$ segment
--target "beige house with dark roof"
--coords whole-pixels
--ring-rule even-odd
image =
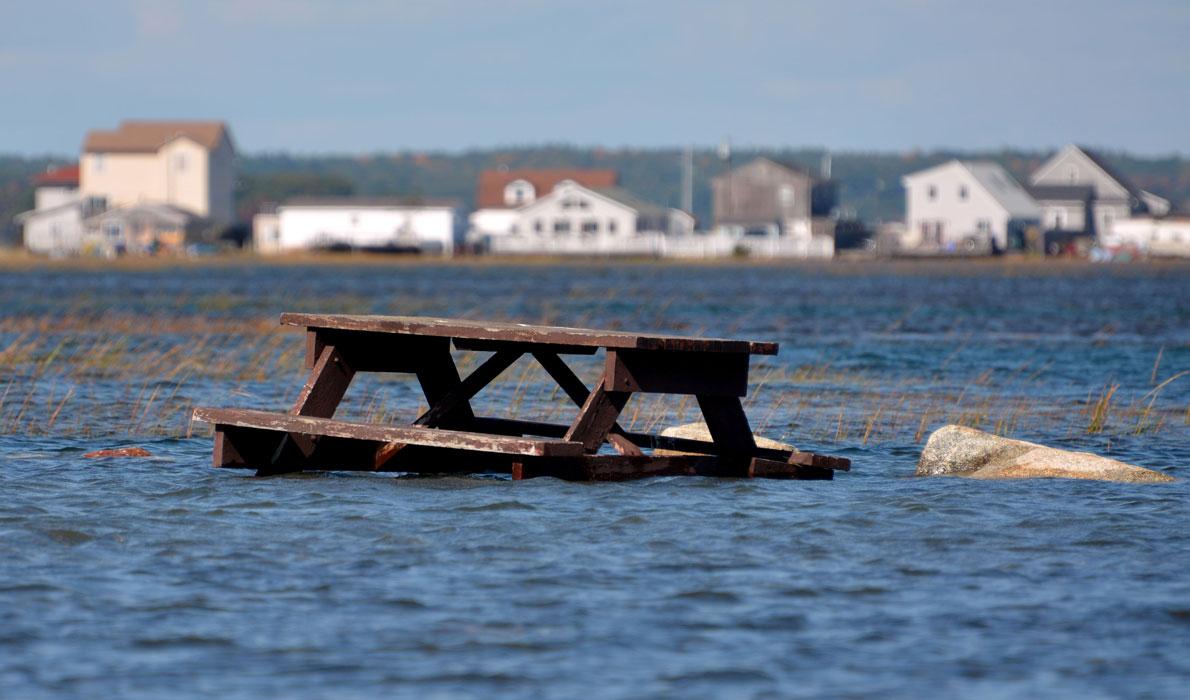
[[[123,121],[116,130],[94,130],[87,133],[80,161],[80,193],[83,198],[102,197],[110,207],[155,203],[172,205],[221,226],[233,223],[234,149],[227,125],[217,121]]]

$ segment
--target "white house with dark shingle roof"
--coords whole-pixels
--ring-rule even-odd
[[[952,161],[905,176],[902,181],[906,191],[906,232],[901,244],[905,247],[938,251],[973,252],[990,250],[999,251],[1024,248],[1026,230],[1039,224],[1040,210],[1033,198],[999,165],[992,161]]]

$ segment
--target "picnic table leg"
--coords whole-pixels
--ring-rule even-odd
[[[290,412],[291,414],[323,418],[332,418],[354,375],[354,371],[336,347],[330,344],[323,346],[307,380]],[[314,448],[314,441],[306,436],[289,434],[284,436],[272,455],[269,465],[258,469],[257,476],[272,475],[288,471],[287,464],[299,463],[311,454]]]
[[[436,349],[426,352],[420,361],[416,374],[428,404],[431,408],[448,399],[451,392],[458,388],[462,381],[449,349],[449,339],[442,339],[442,343]],[[437,417],[438,427],[457,428],[466,428],[475,417],[468,399],[457,402],[452,409]]]
[[[602,381],[589,395],[583,405],[577,418],[565,435],[565,440],[582,442],[588,453],[595,453],[606,440],[620,413],[631,396],[631,392],[608,391]]]
[[[563,360],[555,352],[535,351],[532,355],[577,406],[584,407],[591,393],[583,382]],[[626,437],[625,432],[618,422],[613,422],[607,438],[619,454],[629,456],[643,456],[643,450]]]
[[[697,399],[713,441],[719,449],[720,457],[734,464],[738,459],[741,476],[747,475],[750,461],[756,450],[756,445],[748,420],[738,397],[732,396],[718,396],[696,395]]]

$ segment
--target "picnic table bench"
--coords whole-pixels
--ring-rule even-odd
[[[757,447],[740,399],[746,394],[750,356],[777,354],[777,343],[438,318],[285,313],[281,324],[306,328],[306,366],[311,371],[293,407],[286,413],[230,408],[196,408],[194,419],[214,425],[214,466],[251,469],[262,475],[307,470],[393,471],[431,473],[510,473],[514,479],[549,476],[572,480],[618,480],[660,475],[830,479],[834,471],[850,469],[846,459],[788,450]],[[580,411],[569,425],[475,415],[470,399],[526,354],[534,358]],[[429,407],[409,426],[387,426],[341,421],[333,416],[357,372],[391,372],[415,374]],[[617,421],[631,395],[657,393],[695,396],[712,440],[696,440],[626,431]],[[590,389],[562,359],[562,355],[593,355],[602,350],[606,354],[601,378]],[[460,375],[450,350],[492,353],[465,378]]]

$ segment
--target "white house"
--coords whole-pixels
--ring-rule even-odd
[[[686,212],[645,202],[619,187],[590,188],[573,181],[563,181],[555,186],[552,191],[517,209],[508,234],[489,238],[489,250],[494,253],[539,254],[632,255],[663,255],[666,239],[688,236],[693,232],[694,218]]]
[[[277,207],[275,214],[266,214],[254,218],[253,240],[259,253],[272,253],[310,249],[407,250],[449,255],[453,253],[457,235],[458,203],[452,200],[428,200],[412,198],[302,197],[293,199]]]
[[[1063,187],[1073,192],[1074,187],[1089,189],[1088,213],[1082,229],[1088,235],[1095,236],[1104,241],[1110,238],[1116,222],[1138,215],[1164,216],[1170,209],[1169,201],[1139,188],[1094,150],[1070,144],[1059,151],[1036,170],[1029,179],[1034,189]],[[1054,228],[1069,230],[1073,228],[1067,221],[1055,220],[1056,216],[1071,216],[1079,207],[1072,196],[1064,196],[1065,204],[1044,200],[1050,222],[1062,224]]]
[[[94,211],[95,205],[85,207],[79,193],[79,169],[77,164],[48,170],[34,178],[35,194],[35,209],[17,215],[15,221],[22,226],[24,246],[31,252],[47,255],[70,255],[80,253],[83,247],[84,227],[83,220]]]
[[[509,235],[518,215],[517,210],[549,194],[561,182],[574,182],[590,188],[613,187],[617,185],[616,171],[593,169],[501,169],[482,171],[479,181],[474,211],[469,218],[468,241],[482,245],[491,238]]]
[[[1180,215],[1170,215],[1162,218],[1157,218],[1150,216],[1139,216],[1115,222],[1112,232],[1101,237],[1101,241],[1108,249],[1131,248],[1141,253],[1156,257],[1190,257],[1190,216]]]
[[[1026,231],[1038,226],[1041,212],[1036,202],[1001,166],[991,161],[952,161],[905,176],[902,181],[906,191],[906,232],[901,246],[932,251],[1000,251],[1025,248]]]

